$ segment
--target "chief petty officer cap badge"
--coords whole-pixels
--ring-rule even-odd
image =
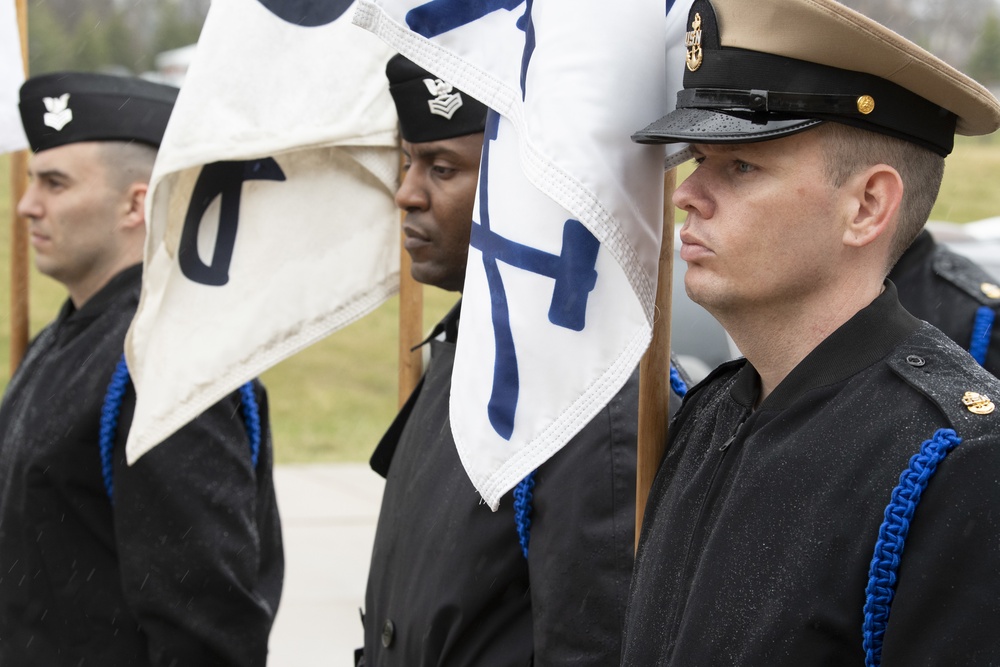
[[[686,38],[687,57],[683,90],[677,94],[677,109],[632,136],[638,143],[747,143],[770,140],[809,129],[825,121],[834,121],[906,140],[945,156],[953,150],[954,134],[987,135],[1000,127],[1000,103],[984,87],[885,27],[832,0],[694,0],[689,16]]]
[[[93,141],[135,141],[159,147],[178,92],[178,88],[137,78],[90,73],[62,72],[33,77],[27,80],[20,89],[20,112],[25,132],[32,150],[37,152],[76,142]]]
[[[487,111],[486,106],[397,53],[387,62],[386,71],[389,87],[399,118],[401,135],[407,142],[418,143],[443,140],[484,131]]]

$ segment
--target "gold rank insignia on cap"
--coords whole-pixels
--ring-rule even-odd
[[[989,298],[994,299],[1000,299],[1000,286],[992,283],[985,282],[980,285],[981,292]]]
[[[683,89],[677,92],[675,108],[632,135],[634,142],[652,144],[687,142],[716,144],[768,141],[811,129],[825,122],[837,122],[904,140],[945,157],[953,150],[955,134],[975,136],[989,134],[1000,128],[1000,102],[989,90],[915,44],[835,0],[693,0],[688,15]]]
[[[693,72],[699,69],[702,63],[703,57],[703,53],[701,45],[702,39],[702,21],[700,13],[696,13],[692,21],[692,30],[686,33],[685,39],[685,43],[687,50],[686,63],[688,70]]]
[[[986,415],[990,414],[995,410],[995,406],[988,396],[980,394],[976,392],[969,391],[964,394],[962,401],[969,411],[978,415]]]

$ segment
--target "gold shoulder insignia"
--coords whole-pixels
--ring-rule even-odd
[[[968,391],[963,396],[962,401],[969,411],[978,415],[986,415],[990,414],[995,410],[995,406],[988,396],[980,394],[976,392]]]

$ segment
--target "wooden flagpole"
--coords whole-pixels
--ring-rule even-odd
[[[402,407],[420,380],[422,373],[422,355],[421,350],[412,351],[412,348],[420,342],[423,334],[423,286],[411,277],[411,260],[409,254],[403,246],[404,237],[400,230],[400,275],[399,306],[399,329],[398,406]],[[406,212],[401,210],[400,217],[401,224]]]
[[[28,150],[22,150],[12,154],[10,164],[11,174],[10,223],[11,305],[9,359],[9,371],[12,376],[23,357],[28,343],[29,321],[29,271],[28,248],[29,244],[27,227],[20,221],[16,211],[17,205],[27,188],[27,176]],[[22,59],[27,77],[28,69],[27,0],[15,0],[16,13],[21,45]]]
[[[638,546],[644,512],[649,492],[665,452],[669,414],[670,378],[670,324],[671,320],[674,237],[674,209],[672,197],[676,184],[676,169],[664,173],[663,233],[660,252],[655,310],[656,314],[650,346],[640,362],[640,376],[636,484],[635,546]]]

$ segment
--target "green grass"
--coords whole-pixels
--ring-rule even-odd
[[[374,312],[267,371],[262,378],[268,388],[277,458],[277,462],[344,461],[366,460],[396,413],[397,399],[397,344],[398,298],[393,298]],[[424,321],[427,328],[437,322],[457,300],[457,294],[426,288]]]
[[[955,222],[969,222],[989,217],[1000,216],[1000,132],[987,137],[979,138],[959,137],[953,154],[946,159],[945,174],[938,200],[931,214],[931,219]]]
[[[269,391],[272,423],[278,463],[325,461],[365,461],[395,414],[397,398],[396,381],[396,336],[398,300],[394,298],[366,317],[269,370],[263,377]],[[960,223],[1000,214],[1000,137],[994,136],[986,140],[960,138],[953,156],[949,157],[941,195],[931,217]],[[0,156],[0,339],[0,387],[6,386],[9,348],[9,277],[10,189],[9,156]],[[60,285],[32,271],[30,287],[31,327],[32,335],[54,317],[66,294]],[[432,326],[456,300],[457,295],[434,289],[425,289],[425,326]],[[681,168],[681,179],[691,172],[690,163]]]

